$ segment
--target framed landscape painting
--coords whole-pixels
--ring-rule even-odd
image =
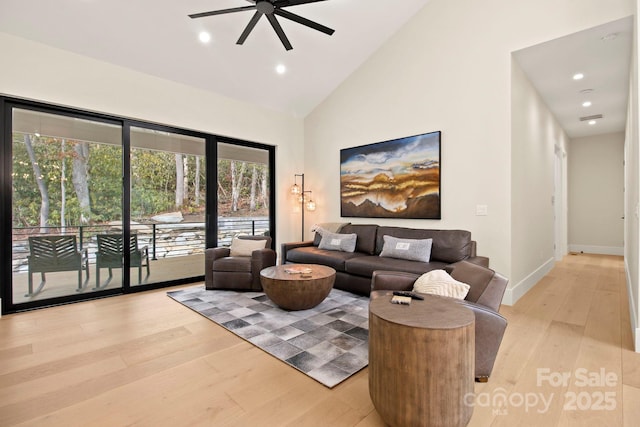
[[[440,186],[440,155],[441,133],[439,131],[340,150],[340,176],[341,216],[346,217],[428,219],[441,219]]]

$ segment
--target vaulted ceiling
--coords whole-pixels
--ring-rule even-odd
[[[188,15],[201,12],[255,5],[253,0],[64,0],[48,1],[26,0],[1,0],[0,5],[0,31],[156,76],[213,92],[238,100],[288,113],[296,117],[304,117],[332,92],[375,51],[421,9],[430,0],[402,0],[392,4],[387,0],[322,0],[286,8],[290,12],[335,30],[331,36],[281,17],[277,19],[294,49],[287,51],[267,20],[261,18],[242,46],[235,44],[255,12],[251,10],[192,19]],[[514,56],[571,137],[624,130],[632,29],[631,19],[625,19],[515,52]],[[589,126],[580,117],[603,114],[595,125]],[[206,43],[199,41],[199,34],[204,31],[210,34],[211,40]],[[571,80],[571,75],[584,72],[585,78],[578,82]],[[592,101],[591,107],[581,107],[586,98]],[[280,65],[286,68],[281,75],[275,69]],[[593,89],[587,97],[583,89]]]
[[[294,49],[287,52],[266,18],[260,20],[243,45],[235,44],[255,12],[249,11],[192,19],[187,15],[201,12],[247,6],[256,3],[245,0],[70,0],[43,1],[28,0],[1,0],[0,5],[0,31],[160,77],[218,93],[239,100],[304,117],[324,99],[383,43],[430,0],[404,0],[391,3],[387,0],[328,0],[288,7],[286,10],[335,30],[331,36],[286,19],[277,18]],[[208,32],[212,39],[207,43],[199,42],[199,34],[202,30]],[[284,65],[287,69],[282,75],[276,72],[277,65]]]

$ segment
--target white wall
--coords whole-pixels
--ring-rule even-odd
[[[539,265],[550,253],[546,242],[541,242],[543,254],[537,249],[531,253],[512,249],[525,246],[528,233],[512,236],[512,194],[527,190],[522,179],[512,181],[511,152],[511,52],[633,14],[633,0],[581,0],[579,6],[572,0],[493,0],[480,2],[472,0],[432,0],[313,112],[305,120],[305,163],[309,181],[314,187],[319,209],[315,216],[322,220],[338,220],[340,216],[339,199],[339,149],[437,130],[442,131],[442,221],[353,219],[358,222],[390,223],[412,227],[461,228],[470,230],[477,241],[479,254],[490,256],[492,267],[511,278],[510,286],[521,281],[529,274],[520,266]],[[549,236],[552,223],[548,221],[540,228],[533,214],[524,210],[521,222],[535,225],[540,235]],[[475,216],[476,204],[487,204],[489,216]]]
[[[556,147],[562,154],[568,151],[568,137],[514,58],[511,69],[511,232],[512,241],[511,246],[512,266],[509,289],[505,294],[504,303],[512,304],[538,282],[555,265],[555,216],[554,207]],[[563,207],[564,214],[566,218],[566,207]]]
[[[0,94],[30,99],[92,111],[133,118],[247,140],[276,146],[276,162],[277,168],[276,185],[277,207],[288,205],[287,189],[292,183],[294,173],[302,170],[303,156],[303,124],[301,119],[296,119],[284,114],[264,109],[180,84],[5,34],[0,32],[0,49],[3,59],[0,69]],[[299,216],[285,209],[277,212],[277,236],[280,243],[299,239],[299,227],[291,226],[299,222]]]
[[[621,132],[573,139],[570,141],[569,172],[569,251],[615,255],[623,255],[624,239],[624,167],[624,146],[625,134]]]
[[[625,266],[629,299],[630,320],[636,351],[640,353],[640,225],[640,220],[638,210],[640,206],[640,153],[639,130],[639,82],[638,51],[640,34],[638,30],[640,10],[640,3],[635,2],[634,32],[632,54],[630,69],[630,82],[625,147]]]

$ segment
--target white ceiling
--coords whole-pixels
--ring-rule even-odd
[[[285,19],[279,20],[294,49],[287,52],[264,16],[243,45],[236,45],[236,41],[253,15],[250,11],[192,19],[187,14],[251,5],[245,0],[0,0],[0,31],[227,96],[231,98],[304,117],[322,101],[378,48],[430,0],[404,0],[391,3],[387,0],[330,0],[290,7],[286,10],[334,29],[335,33],[330,36]],[[576,137],[625,130],[632,20],[628,18],[515,52],[515,57],[570,137]],[[580,121],[578,117],[601,113],[605,117],[592,126]],[[586,97],[578,92],[588,87],[595,91],[587,97],[594,103],[588,109],[580,105]],[[198,33],[203,29],[212,34],[212,41],[205,45],[198,41]],[[288,69],[284,75],[276,74],[275,66],[283,63]],[[576,83],[570,77],[577,72],[585,73],[585,79]],[[613,32],[619,35],[613,40],[603,41],[602,37]]]
[[[629,82],[629,71],[633,30],[633,20],[629,17],[560,38],[515,52],[514,56],[545,102],[571,138],[621,131],[625,130],[626,116]],[[596,120],[596,125],[589,125],[587,121],[580,121],[581,117],[589,116],[602,114],[604,118]],[[571,79],[575,73],[583,73],[585,77],[578,81]],[[582,103],[588,100],[593,104],[589,107],[583,107]],[[580,93],[586,89],[592,89],[591,94]]]
[[[167,79],[214,92],[239,100],[289,113],[297,117],[304,117],[321,102],[386,40],[430,0],[404,0],[391,3],[387,0],[328,0],[284,9],[333,29],[335,33],[330,36],[286,19],[277,18],[294,48],[287,52],[264,16],[243,45],[235,44],[254,12],[247,11],[190,20],[188,14],[252,5],[245,0],[0,0],[0,31]],[[198,33],[204,29],[212,35],[212,41],[207,46],[198,41]],[[283,76],[274,72],[277,64],[284,64],[288,70]]]

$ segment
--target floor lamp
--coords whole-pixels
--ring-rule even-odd
[[[299,201],[301,205],[301,240],[304,241],[304,222],[305,208],[309,211],[315,211],[316,207],[315,203],[312,199],[310,194],[307,201],[306,193],[312,194],[312,190],[305,190],[304,173],[301,174],[294,174],[294,184],[290,190],[293,195],[297,196]],[[297,177],[301,177],[301,186],[298,186],[297,181]]]

